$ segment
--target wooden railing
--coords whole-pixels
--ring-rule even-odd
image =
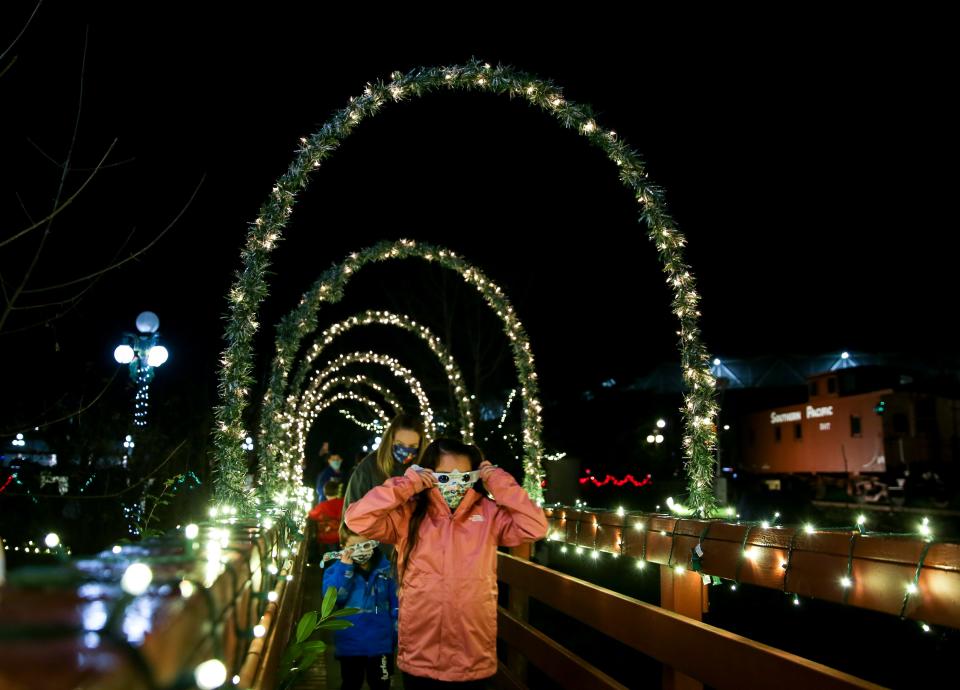
[[[661,515],[623,515],[616,512],[594,512],[565,508],[553,508],[546,510],[550,524],[549,538],[575,548],[592,549],[668,567],[692,569],[694,549],[699,545],[703,553],[698,565],[701,574],[876,611],[944,627],[960,628],[960,544],[916,536],[875,535],[855,529],[833,530],[799,527],[762,526],[679,518]]]
[[[773,678],[779,690],[840,690],[880,688],[872,683],[673,612],[626,596],[511,555],[500,553],[498,563],[498,580],[510,588],[510,597],[526,596],[589,626],[595,630],[664,664],[664,687],[679,690],[709,686],[718,690],[744,690],[770,687]],[[498,625],[500,639],[515,653],[519,654],[564,689],[622,689],[626,687],[603,671],[564,647],[509,610],[500,607]],[[514,690],[526,687],[523,675],[507,664],[502,664],[498,676],[498,687]],[[678,577],[699,585],[699,575],[688,572]]]
[[[226,669],[227,687],[237,675],[239,687],[273,690],[279,660],[300,604],[305,549],[301,541],[295,553],[288,553],[282,526],[263,531],[256,527],[230,524],[202,528],[197,539],[171,538],[125,546],[90,560],[78,560],[57,569],[23,570],[8,574],[9,582],[0,589],[0,690],[60,690],[64,688],[146,690],[193,687],[194,669],[205,660],[218,659]],[[140,596],[125,595],[120,585],[121,576],[131,563],[148,564],[154,577],[150,588]]]

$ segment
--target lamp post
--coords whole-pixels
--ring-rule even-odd
[[[121,342],[114,350],[114,357],[118,363],[129,365],[130,378],[138,385],[134,407],[134,425],[138,427],[146,427],[149,398],[149,386],[154,376],[154,370],[166,362],[169,356],[168,350],[159,343],[159,319],[155,313],[146,310],[137,316],[136,323],[138,334],[124,333]]]

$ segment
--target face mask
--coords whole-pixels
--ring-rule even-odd
[[[440,491],[443,498],[452,511],[455,511],[462,501],[463,498],[469,489],[470,487],[453,485],[448,487],[440,486]]]
[[[354,562],[361,565],[369,561],[373,555],[373,551],[369,552],[358,552],[354,553],[351,557]]]
[[[327,561],[335,560],[339,560],[344,553],[347,553],[354,562],[362,564],[370,560],[373,555],[375,549],[380,543],[375,540],[368,540],[345,548],[339,551],[325,553],[323,557],[323,564],[325,565]]]
[[[454,512],[466,494],[476,483],[480,477],[479,470],[468,472],[432,472],[437,481],[437,485],[444,500]]]
[[[342,460],[334,460],[329,462],[329,464],[331,468],[335,471],[339,471],[341,467],[342,463]]]
[[[417,448],[406,446],[402,444],[394,444],[392,448],[393,456],[397,462],[403,464],[410,460],[417,452]]]

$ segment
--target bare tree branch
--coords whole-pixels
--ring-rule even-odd
[[[206,174],[204,174],[188,200],[171,222],[152,240],[138,251],[123,259],[93,273],[59,284],[33,289],[24,290],[24,294],[36,294],[66,287],[88,280],[94,279],[127,263],[134,260],[154,246],[165,234],[171,230],[189,208],[206,178]]]
[[[42,2],[42,0],[38,0],[38,1],[33,11],[28,18],[20,32],[11,42],[5,50],[0,55],[0,60],[1,62],[13,48],[27,30],[29,26],[39,9]],[[14,61],[17,58],[13,58]]]
[[[94,398],[94,399],[85,405],[81,403],[81,407],[54,419],[24,423],[14,428],[6,429],[0,432],[0,437],[12,436],[24,429],[35,428],[43,428],[79,415],[84,413],[99,401],[110,387],[117,377],[118,373],[126,367],[120,366],[115,369],[113,374],[104,386]]]
[[[135,156],[127,159],[113,163],[100,165],[94,168],[73,166],[71,169],[75,172],[87,172],[94,171],[98,169],[109,169],[126,165],[135,161]],[[57,160],[47,153],[36,143],[29,137],[25,140],[32,145],[41,155],[58,168],[62,168],[64,164]]]
[[[89,29],[86,30],[81,64],[79,92],[76,115],[72,134],[60,180],[53,204],[54,212],[60,204],[60,200],[64,190],[71,160],[76,143],[83,106],[83,98],[86,58],[87,54],[89,34]],[[0,316],[0,332],[12,312],[13,306],[20,294],[25,288],[32,274],[38,263],[51,231],[53,215],[48,220],[34,255],[17,288]]]
[[[103,168],[103,163],[110,154],[117,142],[115,138],[108,148],[98,165],[78,189],[60,205],[56,206],[51,213],[25,228],[5,239],[0,241],[0,248],[16,240],[50,221],[68,207],[83,191],[95,176],[98,171]]]

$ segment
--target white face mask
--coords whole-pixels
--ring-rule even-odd
[[[369,540],[346,547],[339,551],[325,553],[323,557],[323,563],[332,560],[338,560],[345,552],[355,563],[362,564],[370,560],[374,553],[375,548],[380,544],[375,540]]]

